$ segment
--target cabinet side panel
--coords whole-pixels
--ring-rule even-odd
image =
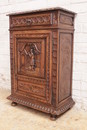
[[[65,99],[71,95],[71,85],[72,69],[72,33],[69,33],[61,32],[59,36],[59,43],[60,49],[59,64],[59,102]]]
[[[15,75],[14,64],[14,50],[13,37],[13,33],[14,32],[10,31],[10,60],[11,74],[11,94],[13,94],[15,90],[14,86],[15,82],[14,81],[14,75],[15,77],[14,73]]]

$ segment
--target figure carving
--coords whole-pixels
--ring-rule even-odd
[[[36,67],[35,56],[36,55],[40,54],[40,52],[37,47],[35,43],[29,43],[28,46],[30,47],[30,51],[26,52],[28,51],[25,49],[24,50],[25,54],[30,57],[30,59],[28,69],[34,71]]]

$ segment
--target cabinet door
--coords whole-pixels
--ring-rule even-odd
[[[20,95],[26,98],[32,99],[40,101],[47,103],[51,103],[51,82],[52,64],[52,34],[50,30],[49,31],[45,30],[33,30],[31,31],[14,31],[11,35],[12,38],[13,36],[11,43],[12,44],[14,49],[13,48],[12,54],[13,52],[13,59],[11,59],[13,63],[12,67],[13,67],[12,71],[13,71],[12,81],[14,81],[12,85],[12,93],[15,94]]]

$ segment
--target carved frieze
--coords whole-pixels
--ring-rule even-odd
[[[42,15],[38,15],[30,16],[31,15],[27,16],[29,15],[22,17],[12,17],[11,20],[11,27],[20,26],[34,25],[47,25],[45,24],[49,25],[50,24],[51,26],[52,22],[52,14],[40,14]]]

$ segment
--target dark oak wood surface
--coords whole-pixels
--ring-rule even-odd
[[[53,120],[58,116],[66,111],[74,105],[74,102],[72,98],[72,76],[73,54],[73,43],[74,23],[74,19],[75,13],[59,8],[54,8],[56,9],[51,9],[33,12],[20,13],[14,14],[10,14],[10,48],[11,70],[11,94],[8,98],[8,99],[13,101],[12,104],[13,106],[17,105],[17,103],[39,110],[46,113],[50,113]]]

